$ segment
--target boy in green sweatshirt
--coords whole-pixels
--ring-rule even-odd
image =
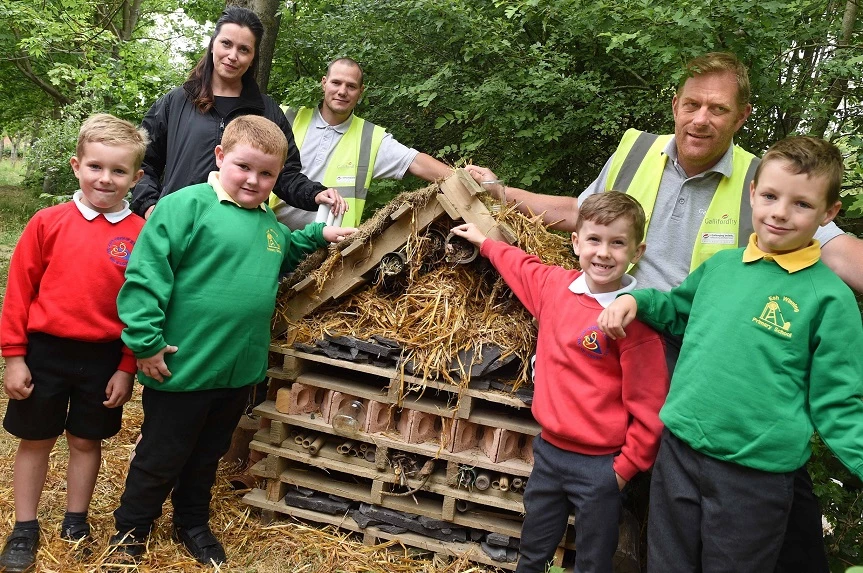
[[[120,505],[114,513],[118,533],[110,540],[117,552],[136,559],[144,552],[146,539],[170,491],[173,505],[173,534],[199,562],[220,564],[226,560],[224,549],[209,528],[209,504],[218,462],[229,447],[232,433],[243,411],[250,386],[264,378],[279,273],[293,269],[303,256],[353,234],[357,230],[313,224],[293,233],[279,223],[266,201],[283,166],[288,147],[284,134],[272,121],[253,115],[235,118],[225,129],[221,144],[214,149],[219,172],[212,172],[207,183],[191,186],[163,198],[143,228],[126,273],[126,282],[118,297],[119,318],[127,325],[121,337],[137,358],[139,381],[144,385],[142,437],[131,463]]]
[[[659,416],[666,426],[652,478],[648,532],[648,572],[734,571],[739,573],[773,571],[779,553],[793,494],[792,473],[809,459],[812,430],[817,431],[834,454],[857,476],[863,476],[863,340],[863,328],[853,292],[819,260],[820,246],[813,236],[818,227],[831,221],[838,212],[843,163],[839,149],[824,140],[793,136],[770,147],[757,170],[750,191],[754,234],[746,248],[719,252],[695,270],[681,285],[668,292],[647,289],[619,297],[598,319],[598,326],[612,338],[625,336],[624,328],[636,317],[656,329],[685,336],[667,400]]]

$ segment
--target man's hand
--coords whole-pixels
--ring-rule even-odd
[[[5,392],[10,399],[21,400],[28,398],[33,391],[32,378],[29,368],[26,364],[24,356],[7,357],[4,378],[4,388]]]
[[[333,188],[329,188],[317,194],[315,198],[315,203],[319,205],[323,204],[330,205],[330,209],[334,216],[338,216],[344,214],[348,209],[347,201]]]
[[[620,490],[621,490],[625,487],[628,482],[615,472],[615,475],[619,489]]]
[[[147,220],[151,215],[155,207],[155,203],[149,207],[147,209],[144,214],[144,219]]]
[[[597,319],[597,324],[601,331],[614,340],[626,337],[625,329],[636,317],[637,309],[637,304],[635,298],[629,295],[623,295],[619,297],[610,305],[602,311]]]
[[[170,345],[166,345],[154,355],[148,358],[137,359],[137,368],[149,377],[154,379],[161,383],[164,383],[164,377],[170,377],[171,373],[168,368],[163,357],[167,353],[177,353],[178,347]]]
[[[451,230],[453,234],[466,240],[478,247],[480,247],[487,237],[472,223],[467,223],[453,228]]]
[[[495,198],[499,200],[504,198],[503,195],[505,187],[495,174],[489,169],[484,167],[473,165],[467,165],[465,169],[482,188],[490,193]]]
[[[325,240],[331,243],[337,243],[351,236],[359,230],[356,228],[347,228],[341,227],[325,226],[323,229],[323,236]]]
[[[112,376],[109,381],[105,393],[107,398],[102,404],[109,408],[117,408],[128,402],[131,397],[134,375],[123,371],[117,370]]]

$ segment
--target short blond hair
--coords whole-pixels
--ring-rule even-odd
[[[225,128],[221,143],[223,152],[228,153],[238,145],[244,144],[252,146],[266,154],[281,157],[281,163],[285,162],[288,151],[288,143],[285,135],[275,123],[261,116],[245,115],[232,120]]]
[[[731,72],[736,78],[738,90],[737,95],[738,104],[742,107],[750,103],[751,88],[747,69],[734,54],[726,52],[711,52],[692,59],[684,67],[685,73],[678,86],[677,95],[679,96],[687,79],[697,76],[714,73]]]
[[[803,174],[812,177],[825,177],[827,181],[826,198],[827,207],[831,206],[839,200],[842,180],[844,172],[844,164],[842,155],[838,147],[831,143],[822,139],[808,136],[795,136],[783,139],[772,145],[764,155],[754,175],[753,182],[757,186],[760,174],[764,166],[771,161],[784,160],[788,165],[788,171],[794,174]]]
[[[76,148],[76,156],[80,158],[84,156],[84,146],[88,143],[100,143],[110,146],[127,146],[131,148],[134,154],[134,169],[138,170],[142,164],[147,147],[150,141],[148,134],[143,128],[138,128],[130,122],[105,113],[99,113],[88,117],[80,127]]]
[[[644,238],[646,219],[643,208],[637,200],[622,192],[612,190],[607,192],[594,194],[585,199],[579,208],[579,213],[576,225],[576,234],[580,231],[584,221],[590,221],[596,224],[606,226],[621,218],[629,219],[635,243],[640,244]]]

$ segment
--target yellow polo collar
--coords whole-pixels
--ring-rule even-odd
[[[821,251],[820,244],[818,240],[813,239],[808,246],[788,253],[778,254],[774,254],[766,253],[757,246],[757,236],[754,232],[750,237],[748,244],[743,253],[743,263],[753,262],[762,259],[775,261],[780,266],[788,272],[793,273],[802,270],[815,264],[820,258]]]
[[[244,208],[233,199],[224,189],[221,185],[219,178],[219,172],[215,171],[211,171],[208,177],[208,184],[213,187],[219,201],[220,202],[226,201],[234,204],[241,208]],[[265,201],[258,205],[260,209],[266,212],[267,209],[265,205],[266,201]]]

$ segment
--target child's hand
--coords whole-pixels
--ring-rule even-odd
[[[635,298],[629,295],[622,295],[601,312],[597,320],[597,324],[601,331],[611,338],[615,340],[626,336],[624,329],[629,324],[636,318],[637,306]]]
[[[317,194],[315,198],[315,203],[319,205],[323,204],[330,205],[330,209],[334,216],[342,215],[348,211],[348,205],[344,198],[333,188],[329,188]]]
[[[323,229],[323,236],[325,240],[331,243],[337,243],[355,234],[359,230],[356,228],[347,228],[341,227],[325,226]]]
[[[455,227],[451,230],[453,234],[466,240],[478,247],[480,247],[487,237],[472,223],[466,223]]]
[[[625,487],[628,482],[615,472],[615,475],[620,492]]]
[[[107,400],[103,402],[103,405],[109,408],[117,408],[128,402],[131,397],[134,375],[123,371],[117,370],[112,376],[108,383],[105,393]]]
[[[4,378],[4,388],[5,392],[10,399],[21,400],[28,398],[33,391],[32,378],[29,368],[26,364],[24,356],[7,357]]]
[[[148,358],[138,359],[137,364],[138,369],[148,376],[163,384],[165,377],[170,377],[171,373],[168,368],[163,357],[167,353],[176,353],[179,347],[167,345],[154,355]]]

